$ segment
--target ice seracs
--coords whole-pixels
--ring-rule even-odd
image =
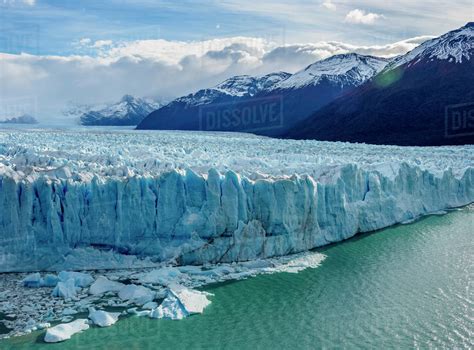
[[[69,323],[62,324],[49,328],[46,332],[44,339],[45,342],[50,343],[54,343],[64,341],[70,339],[73,335],[85,330],[90,329],[86,319],[78,319]]]
[[[74,259],[75,269],[90,268],[109,260],[108,252],[123,256],[151,257],[156,262],[174,261],[179,265],[233,262],[262,259],[296,253],[346,239],[360,232],[372,231],[437,211],[468,204],[474,201],[474,163],[472,159],[473,146],[424,148],[271,139],[244,134],[167,132],[139,133],[134,131],[115,133],[90,133],[49,131],[44,133],[0,131],[0,237],[2,241],[0,252],[5,258],[0,270],[9,271],[49,268],[78,250],[80,259]],[[150,280],[166,285],[173,274],[180,275],[177,270],[147,275]],[[67,276],[79,281],[81,289],[93,282],[89,276],[61,273],[62,283]],[[66,165],[70,170],[69,174],[53,171]]]

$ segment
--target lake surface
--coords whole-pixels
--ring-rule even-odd
[[[474,205],[442,216],[431,216],[409,225],[401,225],[374,233],[361,235],[348,241],[320,249],[327,257],[319,268],[306,270],[297,274],[283,273],[259,276],[246,280],[208,286],[205,290],[215,294],[210,305],[202,315],[196,315],[181,321],[157,320],[133,317],[122,320],[112,327],[102,329],[94,328],[73,337],[70,341],[60,344],[42,344],[44,332],[37,332],[27,336],[0,342],[0,349],[266,349],[363,348],[377,349],[422,348],[474,348]]]

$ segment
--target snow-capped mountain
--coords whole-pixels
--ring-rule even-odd
[[[472,40],[474,29],[474,22],[470,22],[463,27],[445,34],[437,38],[427,41],[408,53],[395,59],[387,67],[387,71],[406,64],[413,65],[423,62],[435,60],[448,60],[449,62],[460,63],[470,60],[474,47],[473,38]]]
[[[93,109],[86,112],[80,116],[80,121],[82,125],[101,125],[116,126],[137,125],[151,112],[159,108],[159,103],[149,100],[134,97],[130,95],[125,95],[119,102],[97,110]]]
[[[474,143],[474,130],[472,116],[474,108],[474,90],[472,86],[474,79],[474,22],[424,43],[410,52],[393,60],[381,73],[349,94],[338,99],[316,112],[311,117],[297,125],[283,136],[291,138],[317,139],[321,140],[361,142],[381,144],[416,145],[437,145]]]
[[[259,77],[243,76],[233,77],[210,89],[204,89],[184,97],[179,98],[151,114],[138,125],[138,129],[240,131],[246,131],[271,136],[282,132],[336,98],[348,92],[376,74],[389,62],[385,59],[355,54],[346,54],[331,57],[315,63],[292,75],[284,72],[278,72]]]
[[[292,75],[285,72],[278,72],[259,77],[253,77],[248,75],[236,76],[226,80],[212,88],[203,89],[183,97],[178,98],[171,103],[184,103],[187,107],[203,105],[213,103],[222,100],[233,98],[251,97],[265,90],[269,90],[273,86],[286,79]]]
[[[34,117],[28,114],[25,114],[17,117],[7,118],[3,120],[0,120],[0,123],[7,124],[36,124],[39,122]]]
[[[306,86],[319,84],[321,80],[326,79],[329,81],[343,85],[349,85],[356,86],[361,84],[372,77],[383,69],[388,63],[387,59],[370,56],[365,56],[353,53],[332,56],[324,60],[313,63],[303,70],[296,73],[287,79],[276,85],[273,89],[290,89],[301,88]]]

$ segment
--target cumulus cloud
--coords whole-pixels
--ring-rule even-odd
[[[380,14],[372,13],[367,13],[363,10],[357,9],[355,9],[346,14],[345,21],[345,22],[349,23],[358,24],[370,25],[375,24],[376,20],[384,18],[384,16]]]
[[[327,0],[322,3],[322,5],[323,7],[329,10],[333,10],[332,11],[336,10],[337,7],[336,6],[331,0]]]
[[[276,71],[295,72],[318,60],[323,59],[335,54],[353,52],[388,57],[402,54],[414,48],[429,37],[420,37],[381,46],[360,46],[337,42],[321,42],[280,46],[259,38],[243,37],[235,37],[192,42],[186,42],[159,40],[146,40],[123,43],[112,43],[108,42],[103,45],[86,38],[80,41],[83,45],[96,50],[96,55],[56,56],[48,56],[0,54],[2,65],[0,72],[2,84],[0,91],[0,104],[17,103],[19,97],[28,97],[35,102],[36,113],[40,120],[56,117],[61,118],[60,112],[69,101],[78,104],[89,104],[117,101],[124,93],[145,97],[158,97],[167,99],[193,92],[201,88],[213,86],[232,76],[241,74],[260,75]]]
[[[114,44],[113,43],[112,40],[98,40],[97,42],[96,40],[92,46],[94,48],[102,48],[106,46],[110,46]],[[89,42],[90,44],[90,41]]]

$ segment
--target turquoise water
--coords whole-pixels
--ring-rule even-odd
[[[62,344],[42,344],[43,332],[0,342],[1,349],[267,349],[362,348],[380,349],[403,348],[474,348],[474,210],[473,206],[443,216],[431,216],[409,225],[403,225],[364,235],[348,241],[321,249],[328,257],[319,268],[307,270],[297,274],[282,273],[210,286],[204,289],[215,294],[210,305],[202,315],[196,315],[182,321],[152,320],[144,318],[128,318],[107,329],[93,328]]]

